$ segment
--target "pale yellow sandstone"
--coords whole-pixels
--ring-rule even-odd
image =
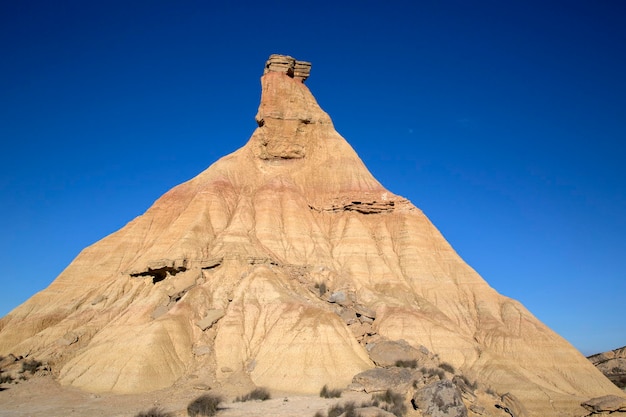
[[[30,355],[49,361],[61,383],[88,390],[122,393],[143,392],[168,387],[190,374],[210,375],[216,384],[229,384],[236,378],[273,389],[315,393],[325,384],[332,386],[348,385],[356,373],[375,367],[363,343],[373,333],[386,340],[403,340],[416,349],[423,346],[467,375],[505,395],[518,416],[572,416],[586,412],[579,405],[590,398],[623,394],[571,345],[540,322],[519,303],[497,293],[461,259],[422,212],[405,199],[388,191],[372,176],[347,142],[336,132],[328,115],[321,109],[299,76],[271,69],[262,78],[262,98],[257,117],[258,128],[244,147],[224,157],[194,178],[170,190],[141,215],[116,232],[83,250],[51,285],[0,320],[0,354]],[[330,303],[330,295],[341,292],[346,298]],[[329,290],[320,294],[320,283]]]

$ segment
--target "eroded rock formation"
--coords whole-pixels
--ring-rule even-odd
[[[536,319],[521,304],[497,293],[456,253],[421,211],[404,198],[387,191],[369,172],[349,144],[337,132],[302,80],[308,76],[309,65],[284,56],[271,56],[261,80],[262,96],[257,118],[258,128],[244,147],[224,157],[196,177],[170,190],[143,214],[118,231],[87,248],[47,288],[0,320],[0,354],[33,355],[47,362],[61,383],[88,390],[122,393],[141,392],[201,382],[209,386],[248,383],[279,390],[317,393],[323,385],[348,386],[353,377],[397,356],[418,359],[429,351],[474,381],[494,388],[510,409],[520,410],[515,416],[562,416],[586,412],[579,404],[592,397],[623,394],[569,344]],[[386,349],[367,349],[395,342]]]
[[[277,72],[285,74],[294,79],[303,82],[307,79],[310,73],[311,62],[299,61],[289,56],[276,54],[272,54],[267,61],[265,66],[264,75],[269,72]]]
[[[616,385],[620,388],[626,389],[626,346],[606,352],[593,355],[587,358],[608,378]]]
[[[449,380],[443,380],[431,384],[425,387],[414,395],[412,402],[415,408],[421,410],[423,417],[468,417],[467,408],[463,402],[460,390]]]

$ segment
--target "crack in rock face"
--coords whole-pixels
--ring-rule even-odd
[[[140,277],[151,276],[153,277],[152,281],[154,285],[155,284],[166,279],[169,276],[173,276],[181,272],[187,271],[185,266],[178,267],[174,267],[164,266],[164,267],[152,269],[153,268],[149,268],[145,271],[130,274],[131,277]]]

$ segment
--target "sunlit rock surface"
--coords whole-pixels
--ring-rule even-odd
[[[246,381],[273,389],[317,394],[324,384],[341,387],[351,383],[353,376],[376,366],[366,347],[375,342],[400,340],[407,352],[424,348],[492,390],[516,399],[519,416],[571,416],[585,413],[580,403],[594,397],[623,394],[580,353],[535,318],[520,303],[499,294],[459,257],[419,208],[384,188],[369,172],[351,147],[334,129],[333,124],[302,81],[309,75],[310,65],[286,56],[271,56],[261,80],[262,98],[256,119],[258,126],[246,146],[220,159],[196,177],[170,190],[125,227],[83,250],[51,285],[0,320],[0,354],[28,355],[47,360],[61,383],[96,392],[130,393],[157,390],[179,382],[193,374],[214,385]]]

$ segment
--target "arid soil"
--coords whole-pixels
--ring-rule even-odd
[[[101,417],[132,417],[141,411],[145,411],[155,406],[172,413],[177,417],[187,416],[186,408],[189,403],[198,396],[212,391],[173,389],[164,390],[143,394],[128,395],[92,394],[70,387],[61,386],[50,377],[36,377],[15,385],[7,385],[5,390],[0,392],[0,417],[65,417],[78,416]],[[225,401],[221,403],[218,416],[229,417],[267,416],[294,417],[312,416],[319,410],[326,412],[329,406],[338,402],[354,401],[358,404],[371,398],[365,393],[345,392],[340,399],[327,399],[314,396],[291,395],[284,393],[272,393],[273,398],[266,401],[233,402],[235,395],[224,395]]]

